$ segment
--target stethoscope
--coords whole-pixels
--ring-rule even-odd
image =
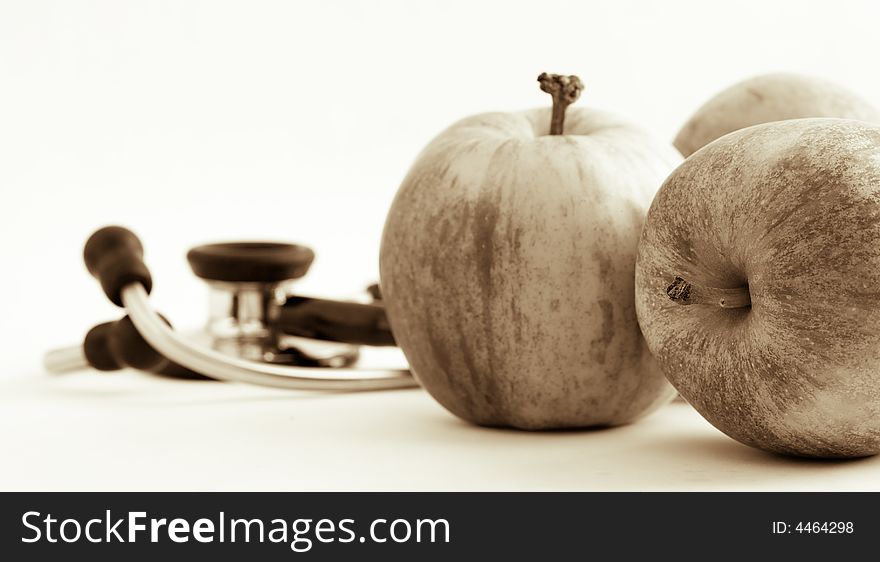
[[[370,288],[373,303],[359,303],[298,296],[291,293],[291,282],[305,275],[315,256],[309,248],[295,244],[247,242],[212,244],[192,248],[186,256],[194,273],[209,284],[212,299],[211,314],[206,330],[196,338],[180,335],[148,302],[153,280],[143,260],[143,244],[130,230],[112,225],[94,232],[85,244],[84,259],[87,269],[100,283],[106,296],[116,305],[124,308],[127,315],[118,321],[99,324],[90,330],[81,345],[48,351],[43,362],[49,372],[63,372],[90,367],[107,372],[128,367],[176,377],[203,378],[301,390],[360,391],[405,388],[419,386],[407,369],[370,369],[355,367],[359,345],[395,346],[377,285]]]

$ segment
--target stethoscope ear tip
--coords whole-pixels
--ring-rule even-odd
[[[143,260],[143,247],[137,236],[128,229],[118,226],[106,226],[93,233],[86,242],[83,253],[84,262],[88,270],[101,284],[106,296],[117,306],[123,307],[121,294],[124,287],[132,283],[140,283],[149,295],[152,287],[152,279],[150,273]]]

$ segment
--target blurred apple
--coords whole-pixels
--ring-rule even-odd
[[[774,73],[751,78],[733,85],[714,96],[707,102],[687,121],[674,140],[674,145],[686,157],[723,135],[753,125],[782,120],[812,117],[828,117],[856,119],[880,124],[880,113],[869,103],[854,93],[832,82],[813,77],[787,73]]]
[[[760,125],[727,135],[691,156],[667,179],[650,208],[639,246],[636,273],[636,302],[639,321],[650,348],[675,388],[713,425],[740,442],[769,451],[812,457],[856,457],[880,453],[880,127],[862,122],[836,119],[799,119]]]
[[[624,424],[651,411],[675,395],[647,350],[635,319],[633,282],[636,246],[645,211],[661,182],[681,159],[674,149],[615,115],[592,109],[565,108],[580,94],[581,82],[575,77],[541,75],[541,87],[554,96],[554,108],[510,113],[489,113],[466,118],[441,133],[423,151],[404,180],[390,209],[383,235],[380,260],[381,286],[392,330],[417,379],[435,399],[453,413],[476,424],[535,429]]]

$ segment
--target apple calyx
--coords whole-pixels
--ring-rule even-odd
[[[551,95],[553,102],[550,130],[550,135],[563,135],[564,123],[566,109],[579,98],[584,88],[583,83],[577,75],[569,75],[549,74],[545,72],[539,75],[538,80],[541,90]]]
[[[666,294],[672,301],[682,305],[704,304],[717,306],[723,308],[743,308],[752,306],[748,285],[735,288],[725,288],[705,287],[687,281],[680,277],[676,276],[672,283],[666,288]]]

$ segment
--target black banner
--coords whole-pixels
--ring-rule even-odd
[[[582,559],[631,559],[636,556],[658,556],[662,559],[700,560],[745,556],[765,560],[777,554],[788,559],[800,555],[839,557],[874,551],[880,526],[877,494],[831,493],[265,493],[2,493],[1,546],[4,560],[84,559],[93,560],[183,560],[205,556],[236,557],[255,556],[254,560],[331,560],[356,558],[394,560],[447,560],[451,557],[506,559],[553,559],[564,556]]]

